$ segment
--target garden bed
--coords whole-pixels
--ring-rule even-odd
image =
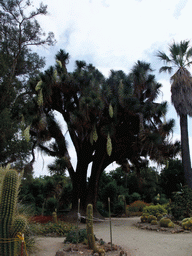
[[[152,225],[149,223],[145,223],[139,222],[135,224],[135,226],[141,229],[153,231],[160,232],[160,231],[163,232],[168,232],[173,234],[175,233],[179,233],[183,232],[187,233],[191,232],[188,230],[184,230],[180,225],[174,224],[176,225],[172,228],[164,227],[160,227],[159,223],[158,225]]]

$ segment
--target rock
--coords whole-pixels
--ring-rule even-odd
[[[56,256],[66,256],[65,252],[61,251],[57,251],[55,255]]]
[[[63,248],[63,250],[67,252],[71,251],[72,247],[71,244],[65,244]]]
[[[127,253],[125,251],[121,250],[119,254],[119,256],[127,256]]]

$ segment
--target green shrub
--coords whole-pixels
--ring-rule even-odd
[[[68,233],[64,242],[65,243],[70,242],[68,243],[72,243],[74,244],[78,242],[78,243],[80,243],[85,242],[86,244],[87,238],[87,233],[86,229],[80,229],[79,231],[78,229],[78,233],[76,230],[72,230]],[[78,238],[78,241],[77,240]]]
[[[76,227],[70,223],[65,222],[61,221],[60,221],[57,223],[49,222],[45,224],[35,223],[30,223],[29,226],[30,231],[33,236],[38,235],[44,235],[42,236],[49,234],[49,235],[54,234],[54,236],[64,236]]]
[[[170,205],[172,215],[173,215],[175,219],[182,219],[188,217],[190,217],[192,213],[192,190],[186,186],[184,186],[181,192],[178,192],[174,194],[173,200]]]
[[[135,192],[134,193],[130,195],[130,201],[133,202],[140,200],[141,200],[141,195],[139,193]]]
[[[114,207],[114,213],[120,215],[124,213],[125,211],[125,207],[124,202],[119,202],[115,204]]]
[[[109,212],[105,210],[102,202],[101,201],[97,201],[97,209],[100,214],[104,217],[109,217]]]
[[[154,197],[153,201],[155,205],[158,204],[162,205],[168,203],[168,199],[167,199],[165,194],[161,194],[161,196],[159,193],[158,195]]]
[[[167,215],[167,211],[164,206],[157,204],[159,205],[152,205],[144,207],[143,210],[144,213],[148,213],[149,215],[153,215],[157,217],[159,214],[165,215],[166,213]]]
[[[47,214],[52,214],[52,212],[54,212],[57,207],[58,203],[56,198],[52,197],[51,197],[47,199],[46,206],[46,210]]]
[[[170,227],[168,228],[174,227],[174,224],[171,220],[171,219],[165,217],[161,219],[160,222],[160,226],[163,227]]]

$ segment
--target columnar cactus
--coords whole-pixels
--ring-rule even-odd
[[[19,177],[17,171],[13,170],[8,170],[5,174],[4,178],[3,179],[1,187],[0,204],[0,255],[3,256],[13,256],[17,255],[17,250],[18,242],[17,235],[18,233],[23,231],[26,225],[26,220],[24,217],[20,216],[15,216],[15,212],[17,200],[19,184]]]
[[[99,255],[100,256],[105,255],[105,251],[102,249],[100,249],[96,246],[95,241],[95,237],[93,231],[93,208],[92,204],[88,204],[87,207],[87,234],[88,244],[89,248],[93,250],[93,253],[98,253]]]

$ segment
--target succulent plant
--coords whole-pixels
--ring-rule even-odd
[[[4,176],[1,187],[0,204],[0,241],[1,239],[0,248],[0,255],[12,256],[17,255],[18,246],[19,244],[19,240],[17,237],[18,233],[23,231],[25,229],[27,222],[24,216],[16,216],[15,213],[17,201],[18,192],[20,181],[19,176],[16,170],[8,169],[10,170],[7,170]]]
[[[161,219],[160,222],[160,226],[163,227],[167,227],[171,228],[174,227],[174,223],[171,221],[172,220],[166,217],[165,217]]]
[[[97,247],[95,241],[95,237],[93,231],[93,208],[92,204],[88,204],[87,207],[87,226],[86,224],[87,230],[87,236],[88,244],[89,248],[93,250],[93,253],[98,253],[99,255],[100,256],[105,255],[105,251],[104,250]]]

